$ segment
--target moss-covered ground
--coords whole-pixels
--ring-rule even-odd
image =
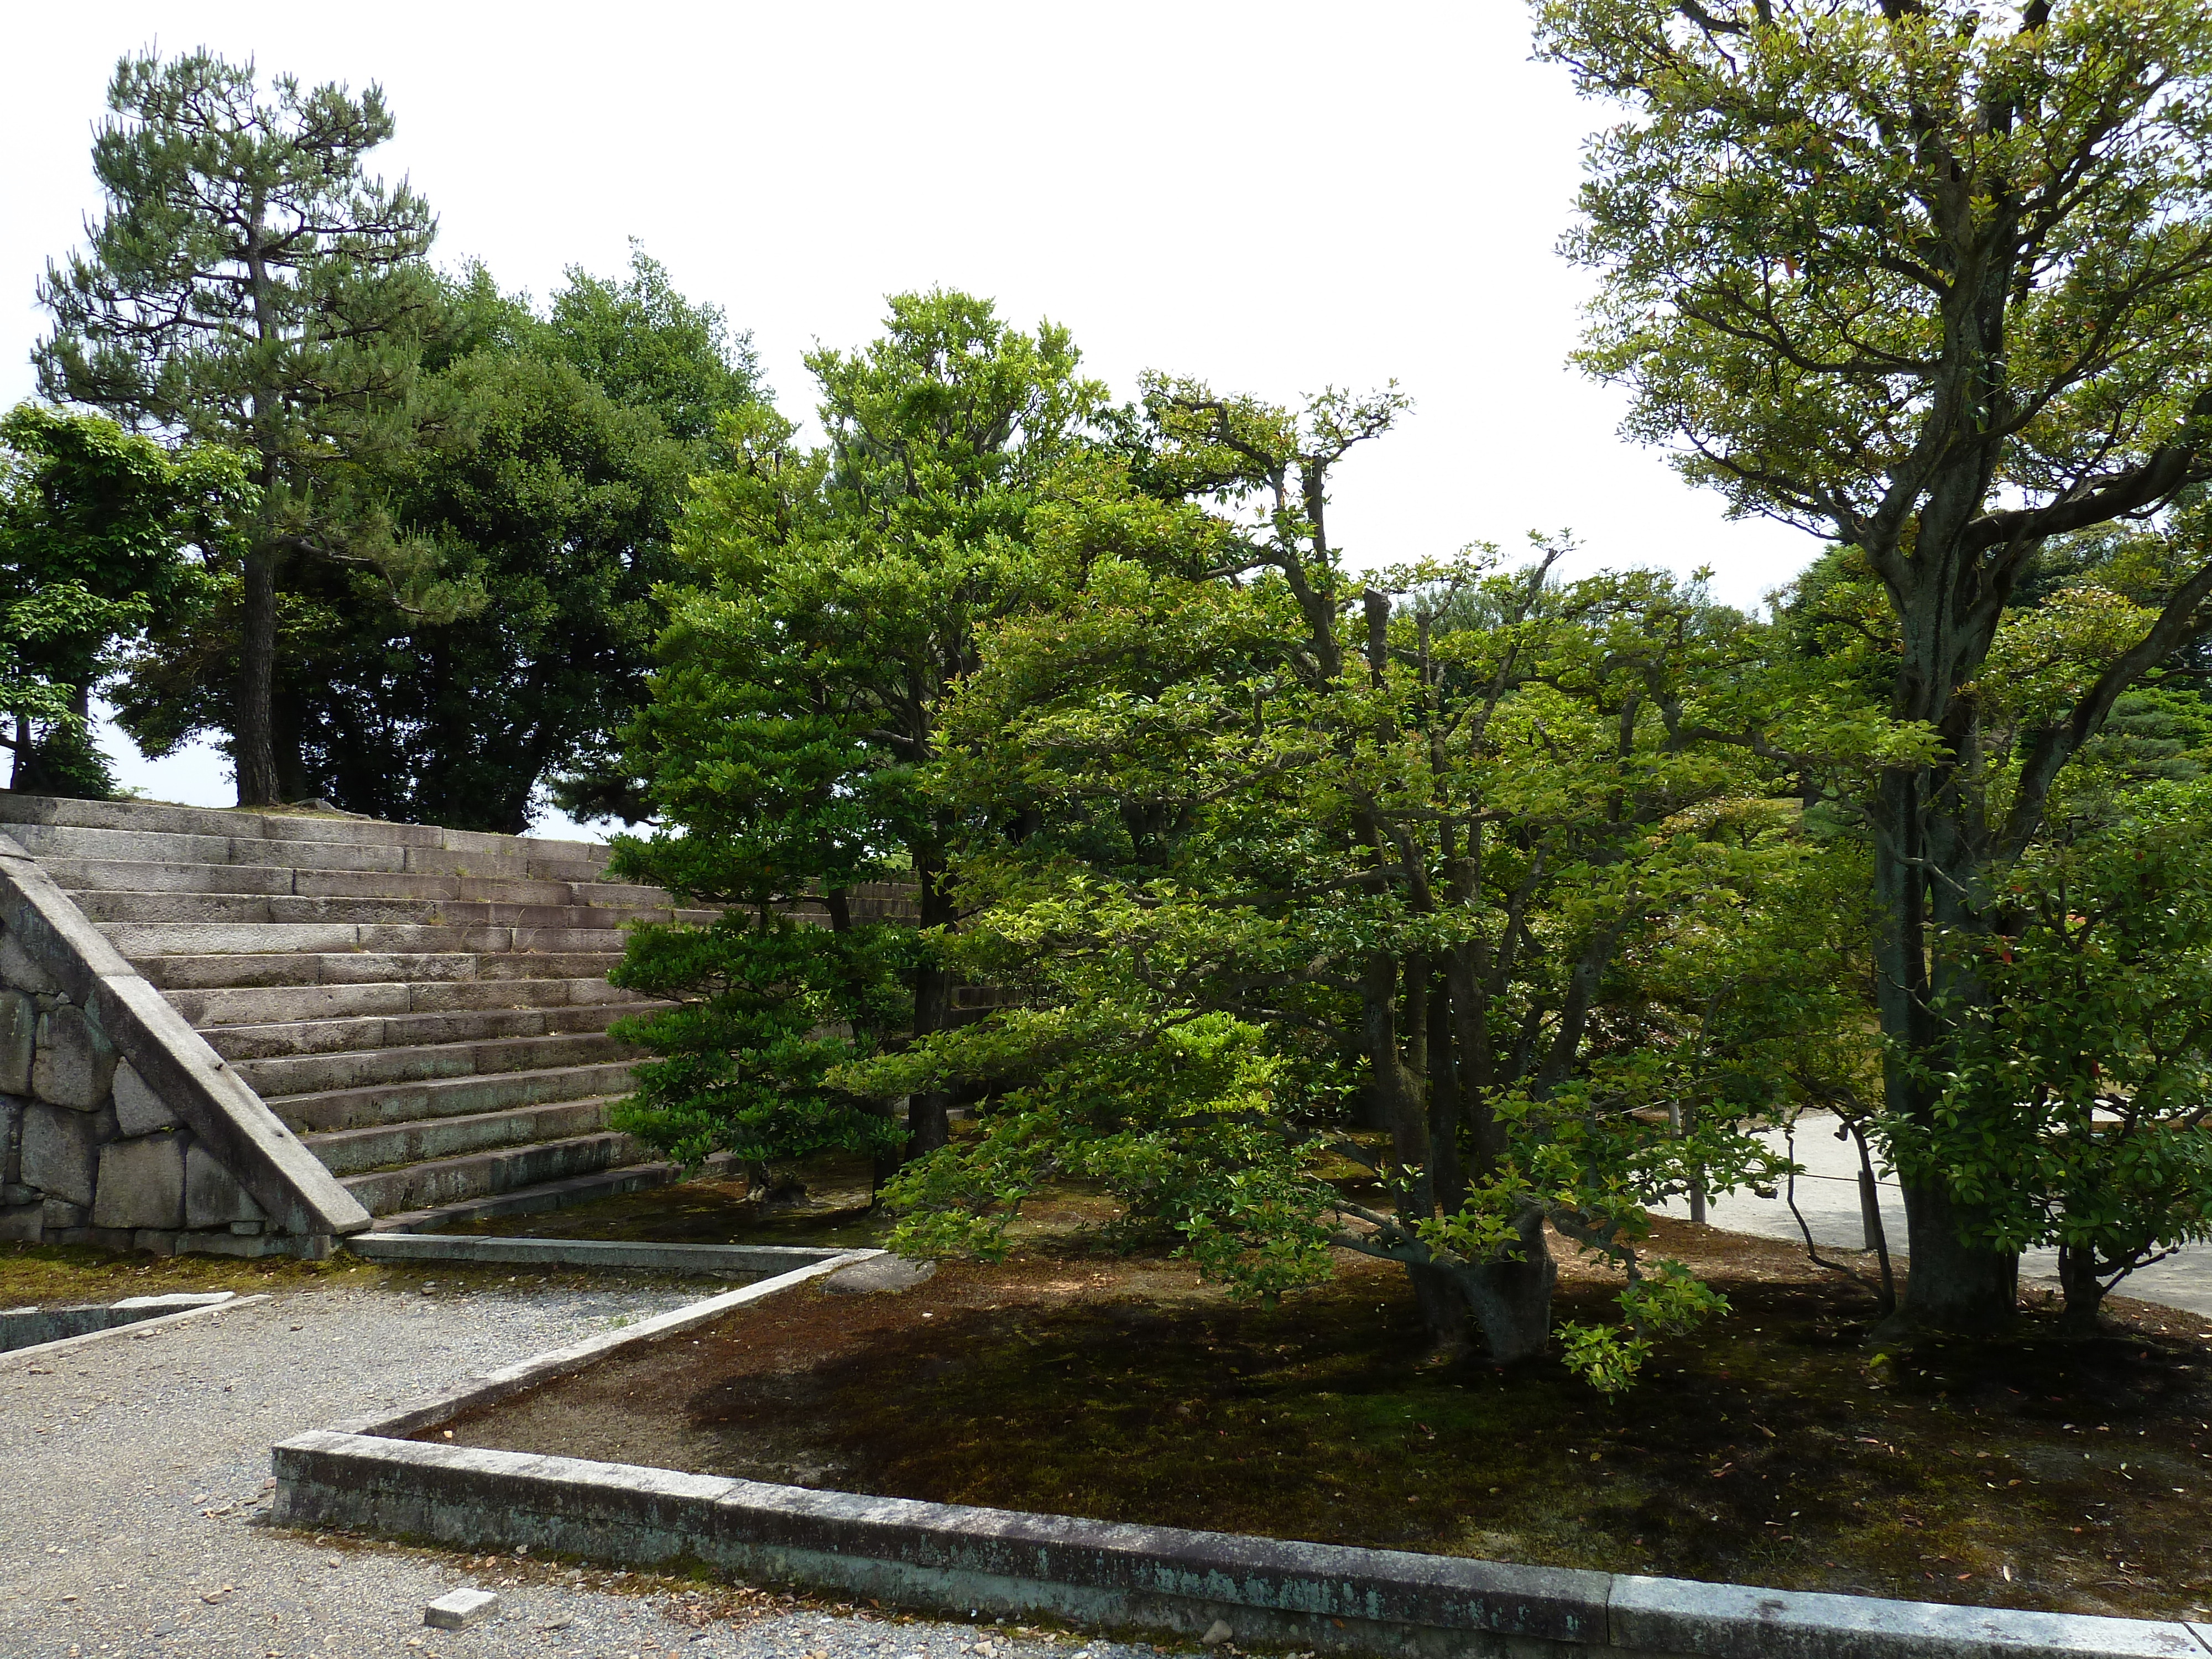
[[[840,1299],[810,1289],[747,1310],[703,1337],[606,1365],[456,1427],[462,1442],[940,1500],[1515,1560],[1943,1601],[2170,1616],[2212,1603],[2211,1334],[2192,1317],[2127,1304],[2107,1338],[2063,1343],[2040,1313],[2004,1343],[1893,1353],[1869,1346],[1872,1297],[1811,1267],[1787,1245],[1663,1223],[1661,1246],[1697,1265],[1731,1298],[1731,1316],[1661,1350],[1633,1392],[1608,1401],[1545,1361],[1504,1370],[1434,1358],[1397,1272],[1348,1257],[1332,1285],[1271,1310],[1233,1307],[1174,1260],[1117,1257],[1048,1231],[1001,1266],[952,1266],[906,1296]],[[1570,1263],[1562,1282],[1563,1313],[1598,1317],[1617,1285],[1595,1267]]]

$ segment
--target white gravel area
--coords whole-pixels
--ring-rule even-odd
[[[281,1532],[267,1527],[270,1444],[299,1431],[399,1403],[471,1375],[694,1300],[720,1286],[533,1289],[516,1285],[401,1292],[389,1288],[314,1288],[46,1357],[0,1357],[0,1653],[9,1659],[91,1659],[92,1656],[488,1659],[506,1655],[625,1659],[667,1655],[738,1659],[1129,1659],[1157,1650],[967,1625],[770,1607],[726,1617],[733,1601],[708,1584],[700,1595],[663,1583],[646,1593],[605,1589],[609,1576]],[[499,1617],[461,1632],[425,1628],[423,1605],[464,1584],[495,1589],[503,1600]]]

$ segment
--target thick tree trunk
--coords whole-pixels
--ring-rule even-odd
[[[1529,1211],[1515,1222],[1522,1260],[1466,1267],[1411,1266],[1408,1272],[1431,1338],[1439,1348],[1457,1351],[1471,1346],[1471,1335],[1478,1331],[1488,1359],[1503,1365],[1543,1353],[1548,1346],[1557,1267],[1549,1253],[1542,1216]]]
[[[1892,1047],[1885,1073],[1886,1105],[1894,1119],[1925,1126],[1932,1123],[1934,1091],[1905,1059],[1909,1055],[1937,1070],[1947,1036],[1940,1005],[1945,997],[1969,994],[1964,984],[1943,984],[1939,996],[1929,943],[1933,925],[1970,925],[1969,902],[1981,883],[1972,839],[1953,824],[1930,834],[1930,819],[1956,803],[1927,804],[1944,781],[1931,768],[1917,773],[1893,772],[1884,780],[1878,817],[1875,884],[1881,927],[1875,954],[1877,1000],[1883,1034]],[[1908,1221],[1909,1273],[1895,1319],[1904,1324],[1959,1331],[1992,1330],[2014,1316],[2017,1298],[2017,1255],[1972,1243],[1976,1216],[1955,1202],[1938,1176],[1908,1176],[1902,1185]]]
[[[1943,1183],[1905,1181],[1902,1188],[1907,1218],[1909,1260],[1905,1290],[1896,1316],[1906,1324],[1945,1331],[1968,1333],[1994,1331],[2014,1317],[2018,1295],[2017,1254],[1980,1248],[1961,1237],[1972,1225],[1973,1212],[1956,1203]]]
[[[254,548],[245,556],[240,669],[233,756],[240,806],[263,806],[281,804],[273,738],[273,684],[275,659],[276,556],[271,549]]]

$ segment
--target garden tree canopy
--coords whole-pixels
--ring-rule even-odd
[[[714,309],[686,301],[658,264],[635,252],[629,277],[615,283],[574,271],[541,317],[524,296],[503,295],[480,266],[441,283],[441,307],[425,334],[417,397],[423,441],[380,464],[374,477],[394,519],[436,553],[447,576],[482,591],[483,609],[451,621],[409,617],[369,573],[332,567],[300,573],[280,603],[278,749],[298,764],[287,794],[325,796],[352,811],[507,833],[526,830],[541,784],[566,768],[574,805],[637,809],[608,758],[613,736],[641,704],[652,637],[666,619],[653,588],[675,573],[668,542],[688,476],[709,463],[708,441],[676,435],[697,425],[702,408],[735,409],[751,395],[751,358]],[[125,726],[149,752],[167,752],[198,731],[228,725],[236,639],[233,604],[168,632],[137,666],[119,704]]]
[[[1051,502],[1030,520],[1057,600],[998,622],[948,714],[937,789],[966,826],[956,890],[975,910],[952,946],[969,975],[1018,991],[1018,1006],[848,1073],[853,1084],[892,1092],[974,1079],[1002,1090],[979,1139],[915,1165],[893,1188],[910,1250],[993,1249],[1024,1196],[1068,1175],[1103,1182],[1240,1291],[1267,1297],[1326,1275],[1331,1245],[1404,1263],[1437,1339],[1455,1346],[1474,1328],[1499,1361],[1542,1350],[1551,1333],[1547,1223],[1625,1267],[1622,1326],[1570,1328],[1568,1359],[1602,1388],[1625,1386],[1656,1330],[1684,1327],[1717,1303],[1674,1264],[1638,1262],[1648,1206],[1702,1180],[1724,1188],[1771,1167],[1737,1121],[1775,1099],[1776,1057],[1810,1019],[1833,1022],[1843,927],[1801,879],[1815,857],[1756,757],[1683,735],[1756,654],[1747,624],[1657,575],[1605,576],[1555,591],[1549,564],[1500,575],[1471,556],[1407,569],[1369,586],[1347,571],[1325,527],[1329,471],[1351,447],[1386,430],[1401,400],[1325,394],[1300,415],[1154,380],[1131,473],[1146,487]],[[1340,1132],[1341,1103],[1356,1090],[1388,1133],[1387,1152]]]
[[[289,569],[318,559],[374,571],[395,602],[426,615],[457,616],[481,599],[468,584],[442,579],[429,549],[398,538],[364,471],[415,440],[417,412],[412,392],[420,333],[434,296],[422,260],[435,229],[428,205],[404,183],[393,187],[363,173],[365,154],[391,136],[394,124],[377,87],[355,97],[337,83],[307,90],[284,76],[263,96],[254,70],[201,50],[163,62],[150,52],[121,60],[108,91],[112,112],[94,139],[93,162],[108,204],[85,250],[50,268],[40,288],[55,326],[34,353],[42,392],[106,410],[124,422],[232,448],[246,458],[261,514],[241,550],[235,613],[240,677],[228,734],[242,805],[277,802],[284,777],[274,742],[279,586]]]
[[[836,1145],[893,1152],[901,1139],[870,1100],[815,1085],[830,1063],[946,1024],[951,981],[926,942],[889,939],[853,905],[854,888],[890,873],[914,884],[922,929],[940,928],[956,915],[943,876],[956,826],[951,811],[918,787],[955,682],[975,666],[977,627],[1030,603],[1040,588],[1029,521],[1060,490],[1083,488],[1080,441],[1104,402],[1065,331],[1046,323],[1032,335],[1008,327],[986,300],[937,291],[891,297],[886,335],[862,351],[811,353],[826,447],[804,449],[793,426],[763,404],[725,421],[727,461],[700,481],[678,540],[690,581],[667,590],[671,617],[649,705],[629,732],[629,752],[667,828],[648,840],[617,840],[617,871],[736,908],[704,937],[637,933],[619,980],[686,1005],[627,1028],[670,1058],[648,1066],[626,1127],[688,1156],[718,1143],[757,1160]],[[906,1145],[924,1152],[945,1140],[945,1097],[925,1089],[909,1101]],[[775,908],[805,900],[823,904],[831,927],[794,933]],[[850,1025],[850,1036],[809,1038],[826,1019]],[[896,997],[866,976],[890,971],[904,981]]]
[[[2180,493],[2212,473],[2212,15],[2196,0],[2037,0],[2023,6],[1936,0],[1540,0],[1539,49],[1629,116],[1592,138],[1573,255],[1603,275],[1583,364],[1633,394],[1630,432],[1676,446],[1683,472],[1723,492],[1735,513],[1771,514],[1853,549],[1879,593],[1875,672],[1888,720],[1928,741],[1888,757],[1864,802],[1874,827],[1881,1026],[1892,1046],[1886,1112],[1898,1148],[1911,1232],[1908,1316],[1934,1324],[1985,1324],[2010,1312],[2017,1265],[1995,1204],[1954,1159],[1997,1125],[1970,1117],[1939,1142],[1936,1076],[1982,992],[1970,940],[1991,930],[1996,872],[2033,845],[2055,781],[2136,680],[2205,631],[2212,563],[2194,529],[2169,513]],[[2051,539],[2124,517],[2163,529],[2167,550],[2155,599],[2010,739],[2010,764],[1990,765],[1983,691],[1996,641]]]
[[[0,616],[0,711],[11,717],[0,741],[14,752],[10,788],[70,795],[106,796],[114,787],[105,762],[85,730],[91,693],[112,668],[115,649],[180,604],[198,577],[183,555],[186,544],[221,544],[253,500],[235,455],[203,446],[173,453],[152,440],[127,434],[110,420],[25,404],[0,419],[0,586],[7,594]]]

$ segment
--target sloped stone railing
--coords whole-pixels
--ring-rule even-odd
[[[328,1255],[337,1237],[368,1228],[370,1216],[15,840],[0,835],[0,1237],[177,1253]]]

